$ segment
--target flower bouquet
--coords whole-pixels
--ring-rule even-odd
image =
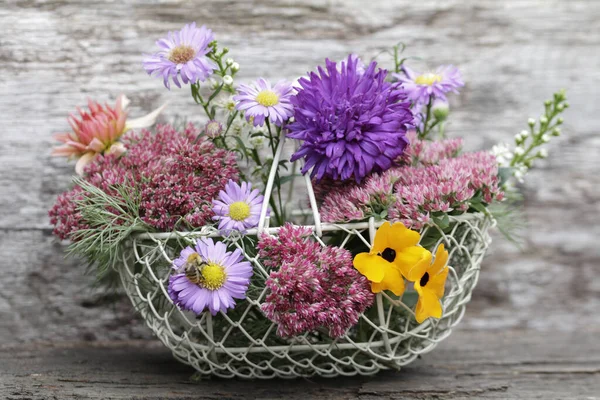
[[[389,72],[374,61],[365,64],[356,54],[337,62],[329,60],[295,82],[259,80],[248,84],[234,83],[240,65],[228,56],[229,50],[218,45],[211,30],[191,24],[157,41],[158,51],[145,57],[143,67],[151,76],[160,77],[167,88],[190,86],[192,98],[207,115],[203,125],[157,125],[153,131],[141,128],[153,125],[162,107],[144,118],[129,119],[126,97],[120,96],[114,107],[89,101],[89,109],[69,118],[72,132],[56,135],[61,144],[53,153],[77,159],[74,187],[60,196],[49,214],[57,236],[71,241],[69,251],[86,259],[104,282],[117,277],[136,310],[177,359],[194,367],[200,375],[255,378],[373,374],[382,369],[397,369],[434,348],[461,319],[479,275],[481,261],[490,242],[489,229],[514,208],[515,181],[521,181],[536,159],[548,156],[540,146],[559,134],[560,114],[568,105],[562,91],[545,103],[545,114],[516,136],[514,149],[502,144],[490,151],[462,152],[462,139],[445,136],[449,113],[448,93],[457,93],[464,84],[457,68],[450,66],[418,72],[410,68],[400,45],[389,50]]]

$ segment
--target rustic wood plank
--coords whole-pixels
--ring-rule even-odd
[[[218,399],[279,399],[403,399],[426,398],[455,399],[465,398],[540,399],[595,398],[600,392],[600,342],[592,338],[598,331],[576,334],[557,332],[544,336],[543,340],[524,331],[504,331],[490,332],[484,336],[476,332],[459,330],[437,349],[399,372],[390,371],[371,377],[338,378],[333,380],[321,379],[278,381],[206,380],[195,384],[189,380],[191,369],[174,361],[166,349],[153,341],[101,342],[92,343],[80,342],[37,344],[0,348],[0,396],[7,399],[46,398],[73,399],[77,398],[146,399],[189,399],[193,398]]]

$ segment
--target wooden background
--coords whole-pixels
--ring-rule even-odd
[[[126,0],[106,2],[52,0],[0,1],[0,312],[0,398],[193,398],[201,393],[206,398],[252,397],[373,398],[600,398],[600,246],[600,148],[598,99],[600,84],[600,0],[421,0],[376,0],[158,1]],[[84,276],[80,262],[64,258],[64,245],[52,238],[47,213],[58,194],[69,187],[73,165],[49,156],[53,134],[67,129],[66,116],[89,97],[108,101],[123,92],[132,99],[132,116],[138,116],[169,100],[166,119],[182,114],[195,121],[201,117],[187,90],[165,90],[160,81],[148,78],[141,67],[142,54],[153,51],[155,39],[193,20],[211,27],[242,67],[239,82],[261,77],[294,79],[328,58],[341,59],[350,51],[369,57],[401,40],[409,46],[407,53],[427,60],[415,66],[453,63],[461,68],[467,84],[460,96],[452,99],[453,116],[450,134],[465,136],[469,149],[487,148],[499,141],[508,141],[526,126],[527,117],[541,115],[543,101],[559,88],[567,88],[571,107],[565,115],[564,135],[549,143],[550,159],[539,163],[524,185],[526,223],[522,252],[498,237],[484,264],[480,282],[461,327],[440,347],[399,374],[389,373],[370,379],[286,383],[208,382],[196,387],[186,381],[192,371],[175,363],[164,349],[156,344],[124,298],[113,304],[90,286],[92,278]]]

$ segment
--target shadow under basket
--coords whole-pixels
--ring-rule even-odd
[[[214,229],[206,227],[199,231],[182,233],[144,233],[132,237],[123,252],[123,264],[119,269],[122,284],[133,305],[154,333],[172,352],[176,359],[195,368],[200,376],[256,378],[371,375],[383,369],[398,369],[435,348],[438,343],[450,335],[452,329],[461,319],[478,279],[481,262],[491,241],[488,231],[495,223],[491,218],[480,213],[449,217],[449,225],[443,229],[439,226],[429,225],[421,230],[421,245],[433,251],[443,243],[449,253],[449,271],[443,303],[443,317],[438,320],[430,318],[421,324],[417,323],[414,316],[416,294],[410,286],[400,299],[387,292],[377,294],[373,306],[360,317],[359,322],[341,338],[333,339],[323,331],[313,331],[290,339],[282,338],[276,334],[277,326],[265,317],[260,307],[267,293],[264,283],[269,273],[257,258],[255,247],[248,244],[256,241],[257,230],[248,231],[243,235],[220,237],[230,249],[240,248],[246,258],[253,265],[254,273],[246,300],[238,301],[236,307],[228,312],[212,316],[207,311],[198,316],[190,312],[179,310],[172,302],[167,292],[172,261],[183,248],[199,237],[219,237]],[[334,236],[349,249],[355,241],[372,242],[376,228],[383,223],[371,219],[365,222],[342,224],[320,224],[319,235],[314,233],[315,240],[326,244],[328,237]],[[267,232],[277,235],[278,228],[266,228]]]

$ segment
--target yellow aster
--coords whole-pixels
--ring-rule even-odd
[[[393,224],[386,222],[377,230],[370,252],[357,254],[354,259],[354,267],[371,282],[372,292],[377,293],[388,289],[398,296],[402,295],[405,289],[403,273],[412,270],[417,265],[429,265],[431,260],[431,253],[416,244],[420,241],[420,233],[407,229],[403,224],[398,222]]]
[[[448,253],[445,249],[443,244],[440,244],[437,249],[434,262],[425,269],[411,270],[410,274],[414,281],[414,286],[419,296],[415,311],[417,322],[421,323],[430,317],[441,318],[442,314],[442,308],[441,299],[444,295],[445,285],[448,273],[447,260],[448,262]]]

